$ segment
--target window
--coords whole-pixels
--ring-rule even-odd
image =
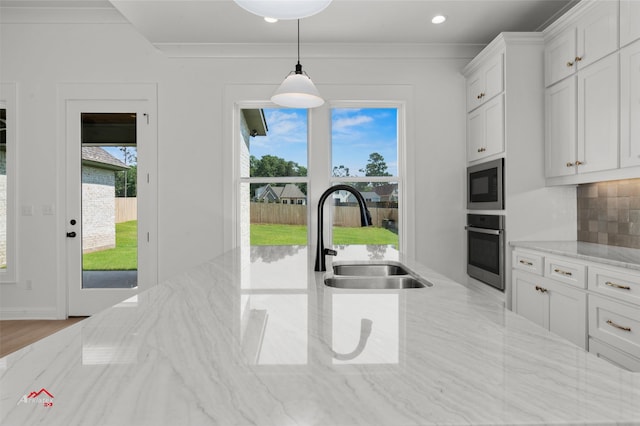
[[[252,108],[241,110],[240,125],[241,125],[240,170],[241,191],[240,198],[241,246],[256,245],[307,245],[307,211],[306,207],[307,175],[307,109]]]
[[[399,218],[398,205],[400,190],[398,156],[398,107],[355,107],[337,108],[331,110],[332,170],[331,182],[351,185],[360,191],[366,201],[372,216],[373,226],[368,228],[359,228],[358,211],[354,196],[347,192],[334,194],[334,211],[333,244],[362,244],[399,246],[398,229]]]
[[[16,157],[15,142],[16,144],[15,133],[16,124],[15,117],[15,84],[0,84],[0,91],[0,282],[15,282],[16,278],[15,267],[16,263],[15,256],[15,239],[16,235],[15,212],[15,173],[14,175]]]

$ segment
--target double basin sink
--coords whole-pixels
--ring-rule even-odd
[[[324,279],[325,285],[332,287],[348,289],[373,289],[377,290],[394,289],[410,289],[430,287],[434,284],[421,278],[407,269],[405,266],[397,262],[387,261],[379,262],[348,262],[350,263],[337,262],[333,264],[333,272],[326,275]]]

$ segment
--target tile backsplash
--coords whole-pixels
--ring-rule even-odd
[[[578,214],[578,233],[577,237],[579,241],[634,248],[640,248],[640,179],[625,180],[579,185],[577,190]]]

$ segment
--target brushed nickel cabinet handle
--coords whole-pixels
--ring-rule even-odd
[[[481,92],[481,93],[477,95],[477,99],[482,99],[485,95],[485,93]]]
[[[626,290],[631,290],[631,287],[614,283],[609,281],[605,282],[605,286],[606,285],[614,288]]]
[[[575,163],[576,166],[583,165],[584,163],[584,162],[577,160]]]
[[[546,293],[548,290],[545,288],[539,286],[535,286],[536,291],[538,291],[542,293]]]
[[[575,62],[579,62],[582,61],[583,58],[580,56],[576,56],[575,58]]]
[[[627,332],[631,332],[631,328],[629,327],[622,326],[617,324],[611,320],[607,320],[606,323],[613,327]]]
[[[567,67],[573,67],[574,63],[573,61],[568,61],[566,64]]]
[[[562,275],[567,276],[572,276],[572,273],[570,272],[564,271],[560,269],[554,269],[554,273],[555,272]]]
[[[571,162],[567,162],[566,165],[566,167],[573,167],[574,165],[575,164]]]
[[[533,266],[533,263],[525,260],[521,260],[518,262],[524,265],[531,266]]]

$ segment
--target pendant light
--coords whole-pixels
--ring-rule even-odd
[[[236,4],[248,11],[259,16],[285,20],[300,19],[314,15],[322,11],[330,4],[332,0],[235,0]]]
[[[324,102],[317,89],[307,74],[303,71],[300,62],[300,22],[298,19],[298,61],[295,67],[295,70],[290,73],[279,87],[271,98],[271,101],[281,106],[293,108],[313,108],[321,106]]]

